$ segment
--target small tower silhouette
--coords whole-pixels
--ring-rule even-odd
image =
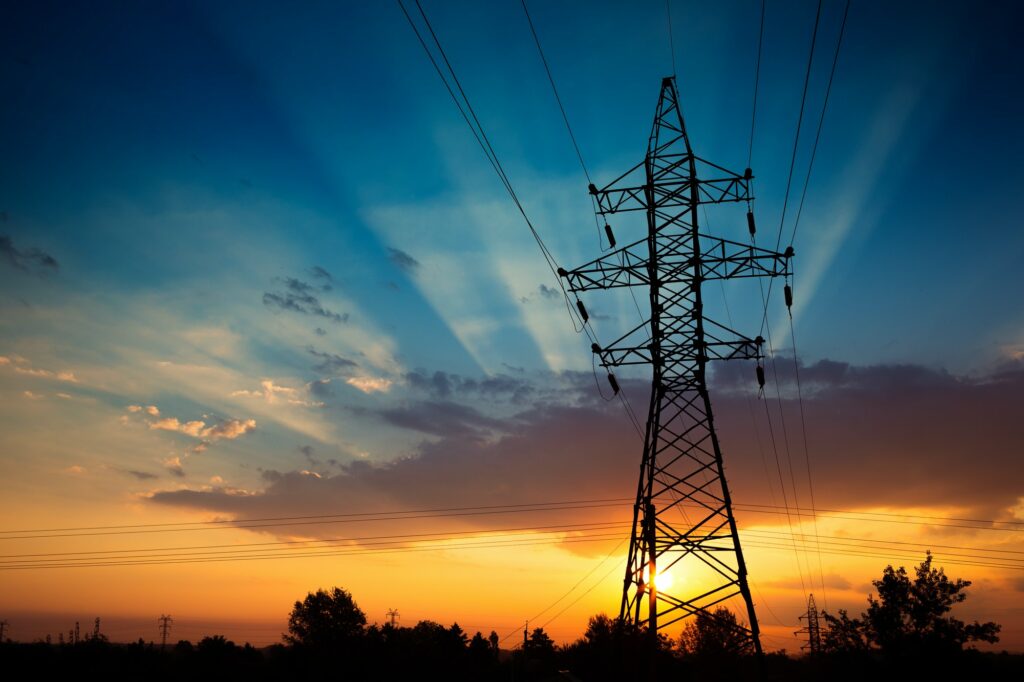
[[[161,651],[164,651],[166,647],[167,637],[173,620],[170,615],[161,615],[158,619],[159,627],[161,634]]]
[[[819,653],[821,649],[821,644],[819,616],[813,594],[808,597],[807,612],[799,617],[800,621],[807,620],[806,626],[797,631],[793,634],[807,634],[807,644],[801,646],[801,650],[806,650],[812,655]]]

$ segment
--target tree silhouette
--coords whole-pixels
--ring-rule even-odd
[[[284,637],[289,643],[313,648],[348,648],[362,635],[366,624],[366,616],[346,590],[335,587],[329,592],[321,589],[314,593],[310,592],[302,602],[296,601],[289,617],[288,629],[290,634]]]
[[[676,660],[671,652],[671,641],[660,632],[656,640],[652,640],[646,628],[602,614],[590,617],[584,636],[563,649],[563,664],[583,679],[596,682],[630,680],[647,673],[653,664],[663,678],[669,679],[673,670],[677,669]]]
[[[532,632],[524,644],[523,648],[532,658],[549,658],[553,656],[554,652],[554,642],[542,628],[536,628]]]
[[[682,655],[707,658],[717,658],[731,655],[752,653],[753,649],[752,641],[746,631],[746,626],[737,619],[736,615],[724,607],[719,607],[711,612],[701,611],[692,619],[687,622],[680,635],[679,648]]]
[[[896,570],[890,565],[885,568],[881,579],[873,581],[878,596],[868,596],[869,608],[858,618],[850,618],[846,610],[840,610],[837,617],[825,612],[824,617],[829,626],[823,637],[823,647],[826,651],[841,652],[864,651],[875,647],[885,653],[898,655],[915,654],[935,655],[961,651],[965,644],[979,641],[997,643],[1000,626],[993,622],[968,624],[948,614],[955,605],[965,601],[970,581],[960,579],[950,580],[941,569],[932,568],[933,558],[929,551],[924,561],[915,568],[913,580],[903,566]]]
[[[499,647],[499,636],[493,629],[488,637],[488,641],[492,649],[495,656],[497,656],[498,651]]]
[[[497,662],[496,657],[489,641],[483,637],[482,633],[478,631],[470,641],[468,645],[467,654],[469,665],[475,679],[485,678],[490,676],[488,673],[496,666]]]
[[[461,647],[465,647],[469,640],[464,630],[455,622],[449,629],[450,640],[454,643]]]
[[[472,655],[477,658],[491,658],[491,648],[489,642],[483,637],[481,632],[478,631],[470,641],[468,647],[469,650]]]

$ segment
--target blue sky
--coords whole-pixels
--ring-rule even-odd
[[[153,3],[23,4],[0,27],[0,212],[0,310],[1,488],[18,498],[16,514],[40,513],[56,500],[81,502],[100,520],[155,493],[179,489],[257,493],[275,485],[265,471],[341,477],[351,462],[386,463],[428,455],[437,443],[468,433],[492,437],[541,421],[544,409],[589,407],[595,401],[589,344],[571,325],[540,254],[394,3]],[[925,375],[983,378],[1024,355],[1023,242],[1017,198],[1022,178],[1022,63],[1014,47],[1021,16],[1016,4],[854,2],[795,247],[796,335],[805,365],[831,360],[857,367],[917,365]],[[561,265],[573,267],[600,255],[586,186],[517,0],[483,3],[424,1],[424,7],[531,217]],[[661,80],[672,69],[663,3],[536,2],[530,9],[588,168],[601,185],[642,159]],[[698,155],[741,172],[746,165],[760,2],[673,2],[677,78],[691,139]],[[774,1],[768,7],[753,161],[760,243],[773,242],[780,216],[816,3]],[[789,213],[799,198],[844,4],[824,2]],[[603,339],[635,325],[633,302],[620,293],[585,297]],[[753,335],[761,315],[757,287],[729,283],[726,296],[738,330]],[[743,211],[711,209],[710,228],[720,236],[744,239]],[[788,324],[778,295],[770,317],[777,349],[789,353]],[[726,319],[718,286],[706,295],[710,316]],[[620,244],[641,234],[626,220],[615,225]]]
[[[524,230],[394,5],[325,5],[287,13],[259,4],[245,10],[204,4],[45,11],[10,24],[5,41],[8,102],[3,117],[5,231],[19,243],[60,255],[62,281],[48,283],[54,296],[65,283],[80,291],[166,291],[182,284],[268,288],[272,276],[296,275],[316,264],[343,278],[345,293],[358,302],[387,299],[360,317],[389,330],[411,366],[494,371],[499,365],[544,366],[543,353],[559,353],[561,366],[586,367],[585,343],[555,351],[538,345],[571,343],[569,335],[542,342],[523,327],[521,299],[534,282],[547,284]],[[854,6],[796,249],[801,352],[809,359],[838,356],[855,361],[904,361],[979,371],[1020,331],[1019,313],[995,294],[1019,285],[1014,261],[1023,248],[1012,205],[1020,141],[1002,131],[1020,112],[1019,98],[1006,87],[1015,81],[1007,5],[972,13],[956,3],[927,17],[916,7]],[[596,256],[585,188],[518,5],[439,3],[428,10],[503,160],[559,260],[570,265]],[[663,13],[650,8],[541,3],[533,11],[586,159],[598,178],[611,178],[641,155],[660,76],[670,68]],[[697,153],[737,169],[744,167],[757,30],[757,3],[720,3],[714,7],[680,4],[675,13],[680,90]],[[769,12],[754,163],[761,235],[771,234],[778,221],[814,7],[794,2]],[[842,7],[826,2],[803,139],[812,138]],[[454,269],[421,283],[390,261],[388,247],[399,248],[423,263],[442,250]],[[514,292],[496,273],[495,251],[518,253]],[[459,346],[459,323],[470,336],[482,327],[490,359]],[[218,317],[226,300],[192,304],[186,315]],[[249,248],[246,282],[229,264]],[[794,195],[805,171],[809,143],[798,157]],[[739,292],[731,304],[742,311],[751,297]],[[266,348],[269,361],[282,362],[281,349]],[[725,217],[722,232],[742,227]]]

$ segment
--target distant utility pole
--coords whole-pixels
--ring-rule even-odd
[[[396,622],[400,614],[398,610],[392,608],[388,610],[386,614],[389,620],[389,623],[392,628],[396,627]]]
[[[745,640],[760,654],[759,630],[718,437],[714,425],[705,369],[711,361],[742,359],[757,362],[756,379],[763,388],[762,337],[749,338],[706,316],[701,291],[704,283],[742,278],[788,277],[792,250],[781,253],[714,236],[698,225],[703,205],[745,203],[751,240],[755,231],[751,202],[752,170],[736,173],[694,155],[683,119],[674,77],[664,78],[645,159],[605,187],[588,186],[601,218],[632,212],[643,217],[644,236],[617,248],[610,224],[604,224],[611,251],[577,269],[558,271],[576,297],[587,291],[637,287],[648,290],[649,318],[605,347],[591,344],[615,394],[621,389],[611,369],[624,366],[651,365],[653,376],[637,493],[633,510],[633,527],[620,610],[621,621],[639,627],[646,624],[649,636],[687,617],[703,615],[716,619],[715,609],[735,596],[743,599],[748,625],[737,620],[735,640]],[[590,318],[580,298],[575,301],[583,323]],[[672,578],[670,570],[686,580]]]
[[[528,642],[528,637],[529,621],[527,620],[524,625],[524,638],[523,640],[524,648],[527,646]]]
[[[73,640],[73,644],[77,645],[80,640],[80,626],[79,621],[76,620],[73,634],[74,634]]]
[[[807,625],[793,634],[807,634],[807,644],[801,646],[801,650],[806,650],[813,655],[819,653],[821,649],[821,644],[819,616],[813,594],[811,594],[808,599],[807,612],[799,617],[800,621],[807,620]]]
[[[172,617],[169,615],[162,615],[158,618],[159,628],[161,632],[161,651],[164,651],[166,647],[167,637],[173,621]]]

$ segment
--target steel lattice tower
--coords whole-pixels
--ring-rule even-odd
[[[793,634],[805,634],[809,637],[806,645],[802,645],[801,649],[808,650],[810,654],[818,654],[821,650],[821,636],[819,618],[819,613],[817,609],[813,594],[811,594],[808,599],[807,612],[799,617],[800,621],[807,620],[807,625]]]
[[[749,626],[741,626],[739,641],[750,641],[757,654],[761,652],[758,627],[706,383],[706,365],[710,360],[760,359],[762,338],[750,339],[703,315],[702,282],[722,279],[788,276],[792,248],[782,254],[699,232],[698,208],[702,205],[750,201],[751,170],[739,175],[698,157],[692,151],[679,104],[674,76],[663,80],[645,159],[602,189],[589,185],[600,217],[628,211],[646,212],[647,236],[573,270],[559,272],[574,293],[619,287],[646,287],[649,291],[650,317],[607,347],[592,346],[617,393],[619,387],[610,369],[618,366],[651,364],[653,379],[620,616],[627,623],[647,626],[649,634],[696,613],[714,614],[714,607],[738,595],[745,601]],[[656,588],[655,577],[672,569],[677,589]],[[753,216],[748,212],[749,229],[754,232]],[[758,380],[763,384],[763,371],[758,363]]]

